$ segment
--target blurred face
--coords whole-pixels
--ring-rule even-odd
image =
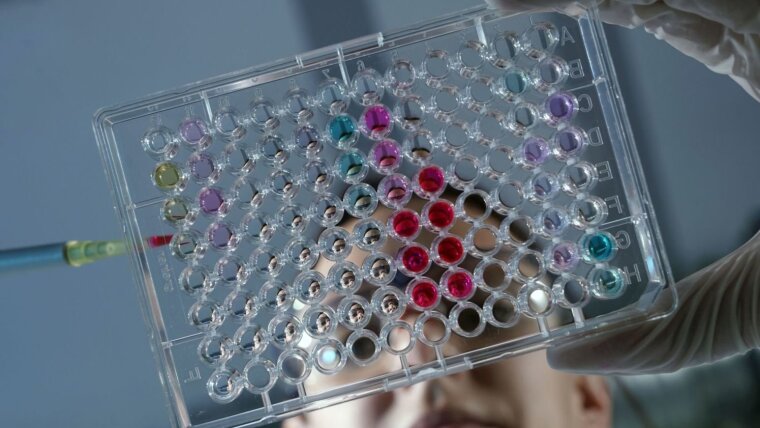
[[[482,427],[609,427],[611,423],[611,399],[603,378],[568,374],[550,370],[542,352],[535,352],[495,363],[319,410],[285,421],[284,428],[313,427],[473,428]],[[438,358],[460,354],[536,333],[536,322],[523,317],[521,322],[507,329],[498,329],[488,324],[483,332],[472,339],[452,333],[449,340],[435,348],[417,341],[412,343],[409,333],[402,330],[388,338],[394,348],[411,350],[399,356],[381,351],[379,359],[364,367],[348,362],[344,369],[333,375],[312,374],[305,385],[310,395],[417,365],[436,362]],[[439,337],[443,331],[440,324],[430,323],[424,326],[424,335],[432,338]],[[459,322],[465,331],[478,323],[478,318],[463,312]],[[400,320],[413,327],[420,312],[408,308]],[[346,259],[360,266],[368,253],[354,249]],[[391,238],[381,251],[393,257],[402,246]],[[439,282],[445,269],[433,265],[424,276]],[[450,231],[457,236],[465,236],[471,226],[459,221]],[[315,269],[326,275],[334,263],[321,259]],[[373,216],[383,223],[392,213],[381,206]],[[422,233],[416,241],[429,248],[434,235]],[[453,304],[443,299],[435,309],[447,315]],[[421,213],[424,201],[414,198],[407,207]],[[357,293],[369,300],[375,288],[364,285]],[[486,272],[483,280],[497,282],[503,280],[497,272]],[[486,294],[480,291],[469,300],[482,307]],[[381,323],[373,316],[367,328],[379,334]],[[488,247],[490,236],[475,237],[474,245]],[[477,262],[469,257],[460,266],[472,272]],[[335,334],[344,343],[351,332],[341,328]],[[403,290],[408,280],[399,274],[396,285]],[[352,219],[341,226],[349,232],[353,230],[356,220]],[[492,215],[486,222],[497,227],[500,220]],[[476,212],[480,207],[468,206]],[[523,266],[528,272],[532,266]],[[367,349],[370,355],[375,349]],[[363,349],[354,349],[359,354]]]
[[[422,428],[535,427],[611,427],[611,402],[609,392],[603,379],[598,377],[579,376],[553,371],[546,364],[543,352],[536,352],[460,373],[439,378],[309,413],[286,421],[285,428],[309,427],[321,428],[354,427]],[[425,345],[414,348],[419,352],[424,352]]]

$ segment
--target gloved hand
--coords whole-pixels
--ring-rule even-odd
[[[622,374],[668,372],[684,367],[713,361],[760,346],[760,232],[744,245],[722,259],[679,282],[676,287],[680,302],[675,313],[664,319],[631,326],[611,333],[602,333],[588,338],[549,349],[547,356],[550,365],[557,369],[589,373]],[[729,75],[760,102],[760,4],[752,1],[733,0],[608,0],[599,2],[600,15],[604,21],[628,27],[642,26],[649,32],[717,72]],[[560,8],[572,16],[573,8],[569,1],[548,0],[526,1],[504,0],[489,0],[493,5],[515,11]],[[666,299],[655,303],[660,306],[671,304]]]
[[[606,22],[631,28],[640,26],[685,54],[698,60],[715,72],[728,75],[757,100],[760,101],[760,5],[757,1],[733,0],[596,0],[601,17]],[[491,5],[517,11],[560,8],[572,16],[573,12],[572,0],[486,0]]]
[[[760,232],[745,244],[722,259],[678,282],[676,286],[679,302],[675,313],[663,319],[630,326],[614,332],[595,336],[547,350],[547,358],[552,368],[584,373],[622,374],[672,372],[680,368],[715,361],[760,346]],[[670,301],[666,297],[655,304],[659,305],[669,305]]]

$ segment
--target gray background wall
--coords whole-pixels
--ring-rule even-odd
[[[72,239],[112,239],[121,237],[90,126],[90,117],[96,108],[375,31],[403,26],[478,3],[449,0],[319,1],[290,1],[274,0],[209,2],[186,0],[108,2],[93,0],[0,0],[0,178],[3,182],[0,209],[0,249]],[[163,395],[148,344],[127,259],[122,257],[78,269],[62,268],[0,276],[0,426],[164,426],[168,424]],[[643,32],[610,28],[609,34],[626,101],[674,271],[679,278],[736,247],[757,229],[760,209],[756,183],[760,182],[758,135],[760,131],[760,106],[725,76],[718,76]],[[352,14],[368,16],[372,23],[346,18]]]

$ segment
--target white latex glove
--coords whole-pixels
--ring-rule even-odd
[[[675,313],[663,319],[630,326],[614,332],[595,336],[547,350],[547,358],[550,365],[557,369],[585,373],[625,374],[671,372],[683,367],[712,362],[760,346],[760,232],[744,245],[722,259],[678,282],[676,286],[679,302]],[[668,308],[670,301],[665,298],[655,304]]]
[[[642,26],[645,30],[668,43],[685,54],[698,60],[715,72],[728,75],[757,100],[760,101],[760,2],[755,0],[596,0],[601,17],[606,22],[631,28]],[[573,14],[572,6],[567,6],[572,1],[552,0],[487,0],[491,5],[517,11],[553,8],[565,8],[568,14]]]
[[[623,374],[669,372],[680,368],[714,361],[760,346],[760,232],[738,249],[722,259],[679,282],[676,286],[680,302],[674,314],[662,320],[635,325],[610,333],[604,333],[549,349],[547,358],[551,366],[557,369],[588,373]],[[686,54],[706,64],[710,69],[729,75],[756,99],[760,101],[760,2],[747,0],[665,0],[612,0],[599,2],[600,15],[604,21],[629,27],[641,26]],[[489,0],[492,4],[512,10],[530,10],[559,7],[571,15],[573,11],[568,1],[546,0],[531,1]],[[669,299],[662,299],[655,304],[666,309],[670,303]]]

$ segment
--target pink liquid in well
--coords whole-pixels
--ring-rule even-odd
[[[472,294],[474,287],[474,283],[472,277],[467,272],[459,271],[452,274],[448,277],[446,286],[450,295],[457,299],[466,299]]]
[[[443,170],[437,166],[429,166],[420,170],[418,177],[418,184],[423,191],[434,194],[442,190],[445,186],[445,175]]]
[[[441,260],[449,264],[455,264],[461,261],[464,257],[464,247],[460,239],[453,236],[448,236],[440,241],[437,248],[438,254]]]
[[[411,296],[414,303],[421,308],[428,309],[435,305],[438,300],[438,290],[435,284],[431,281],[424,280],[415,284],[411,292]]]
[[[441,229],[451,226],[454,221],[455,213],[453,205],[446,201],[437,201],[430,206],[428,212],[428,221],[435,227]]]
[[[403,210],[396,213],[391,221],[394,232],[400,237],[407,238],[411,237],[418,233],[420,226],[419,216],[414,212],[410,210]]]
[[[414,244],[413,246],[407,247],[403,250],[401,258],[403,266],[409,271],[418,274],[423,272],[428,267],[430,258],[427,250],[423,247]]]

